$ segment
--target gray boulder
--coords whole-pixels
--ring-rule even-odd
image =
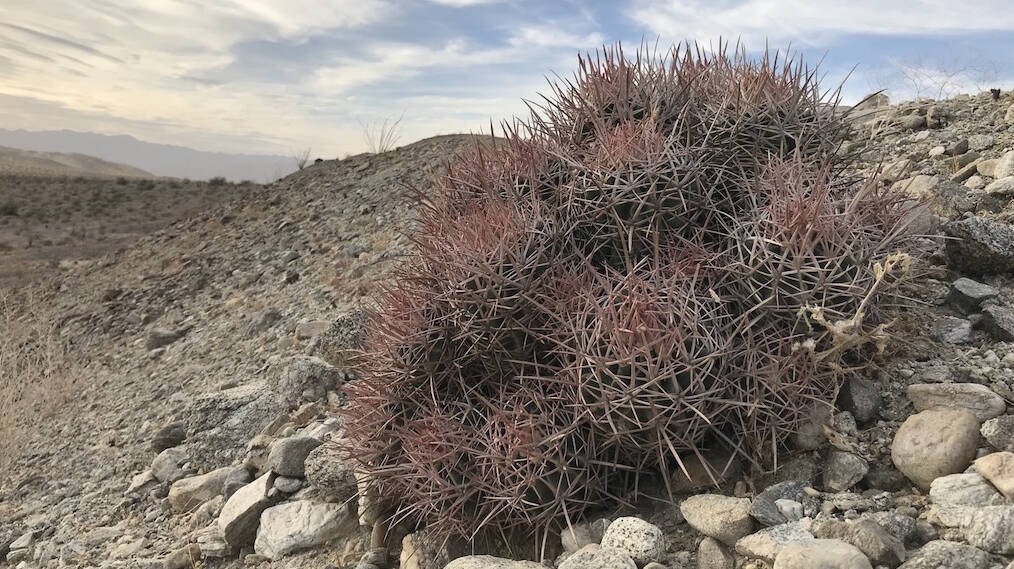
[[[814,540],[786,545],[778,554],[773,565],[773,569],[873,569],[869,559],[856,547],[842,541],[833,539],[816,539]]]
[[[359,526],[350,505],[327,503],[316,504],[306,500],[300,500],[266,508],[261,515],[254,546],[255,553],[274,561],[294,552],[320,546],[330,541],[356,531]]]
[[[952,238],[946,241],[945,248],[949,266],[958,271],[975,275],[1008,273],[1014,268],[1014,227],[1008,224],[977,216],[972,216],[946,224],[944,228],[946,235]]]
[[[972,412],[980,422],[999,416],[1006,411],[1006,401],[984,385],[972,383],[936,383],[934,384],[913,384],[907,387],[907,395],[918,412],[941,407],[966,409]]]
[[[305,475],[305,462],[310,452],[322,444],[320,440],[310,437],[296,436],[277,440],[271,445],[265,467],[282,476],[301,478]]]
[[[568,557],[564,562],[560,564],[558,569],[636,569],[637,565],[628,555],[621,551],[591,543]]]
[[[988,569],[992,566],[989,554],[975,547],[950,541],[936,540],[928,543],[910,556],[898,569]]]
[[[751,533],[753,529],[753,520],[750,515],[751,501],[745,498],[736,498],[713,494],[703,494],[687,498],[680,505],[680,510],[686,520],[694,529],[707,536],[712,537],[728,545],[733,545],[742,537]]]
[[[256,538],[262,512],[274,504],[277,498],[277,491],[272,492],[275,474],[269,472],[251,483],[241,488],[226,501],[218,520],[218,527],[225,542],[230,546],[236,548],[251,544]]]

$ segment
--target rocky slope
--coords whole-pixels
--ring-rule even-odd
[[[354,475],[330,442],[343,431],[329,411],[342,403],[335,390],[347,377],[342,353],[359,332],[358,309],[412,245],[402,233],[410,224],[412,202],[404,184],[425,187],[430,170],[466,143],[464,137],[440,137],[381,155],[320,163],[237,201],[144,239],[136,246],[76,270],[38,293],[57,310],[64,335],[75,342],[82,360],[79,395],[70,407],[45,422],[0,489],[0,550],[13,567],[159,567],[181,569],[194,565],[283,567],[522,568],[540,565],[491,557],[375,523],[371,496],[358,496]],[[987,95],[864,109],[847,151],[859,152],[863,165],[926,203],[913,225],[924,235],[928,259],[909,289],[921,308],[901,314],[891,329],[895,341],[874,375],[845,386],[834,416],[815,415],[813,427],[797,436],[797,449],[773,474],[732,467],[720,489],[702,483],[673,502],[645,500],[630,508],[607,508],[548,545],[548,563],[558,567],[723,568],[1014,568],[1014,378],[1014,228],[1009,224],[1014,187],[1014,98]]]

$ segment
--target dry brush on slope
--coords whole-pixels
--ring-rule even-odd
[[[774,53],[752,60],[740,49],[708,51],[689,44],[664,53],[645,48],[628,57],[618,45],[581,59],[574,79],[557,81],[527,121],[505,126],[505,144],[478,148],[440,176],[415,238],[420,253],[403,267],[376,311],[346,412],[349,449],[379,495],[391,499],[392,517],[427,525],[440,533],[473,536],[559,528],[577,519],[586,508],[636,492],[645,477],[686,476],[685,461],[723,446],[760,465],[771,466],[811,406],[832,404],[844,379],[863,370],[887,336],[881,307],[906,269],[906,203],[874,181],[862,182],[845,175],[849,159],[838,152],[848,130],[834,92],[821,91],[814,69]]]

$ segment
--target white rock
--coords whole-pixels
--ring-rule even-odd
[[[1003,451],[989,454],[976,460],[974,466],[976,471],[1008,499],[1014,499],[1014,453]]]
[[[495,557],[487,555],[474,555],[459,558],[446,565],[444,569],[546,569],[542,564],[530,561],[517,561]]]
[[[267,508],[261,515],[254,547],[256,553],[274,561],[294,552],[319,546],[356,530],[358,525],[350,506],[330,503],[322,503],[316,504],[307,500],[299,500]]]
[[[1014,175],[1014,151],[1009,151],[1002,156],[997,162],[993,175],[994,178],[999,179]]]
[[[680,504],[681,513],[692,527],[703,534],[716,539],[728,545],[733,545],[742,537],[751,533],[753,529],[753,520],[750,515],[751,501],[745,498],[736,498],[713,494],[703,494],[688,498]]]
[[[1014,554],[1014,506],[993,506],[980,508],[970,508],[970,516],[961,526],[966,539],[969,544],[988,552],[1007,555]]]
[[[786,545],[775,558],[774,569],[872,569],[872,565],[866,556],[856,547],[842,541],[833,539],[816,539],[810,541]]]
[[[907,418],[896,433],[891,450],[893,463],[907,477],[922,488],[928,489],[935,478],[964,471],[974,458],[980,438],[979,431],[980,423],[973,413],[963,409],[937,408],[920,412]]]
[[[1004,501],[1003,496],[979,474],[975,472],[946,475],[935,479],[931,484],[929,493],[930,499],[934,504],[942,506],[985,506],[1002,505]]]
[[[735,551],[739,554],[746,557],[762,559],[769,563],[773,563],[778,554],[786,545],[815,539],[802,522],[794,522],[773,526],[744,537],[738,540],[735,545]]]
[[[973,412],[980,422],[1002,415],[1006,409],[1006,403],[1003,398],[984,385],[972,383],[940,383],[936,384],[912,384],[907,389],[907,395],[918,412],[938,407],[963,408]]]
[[[564,562],[560,564],[558,569],[637,569],[637,566],[631,558],[623,552],[615,549],[603,547],[596,544],[590,544],[569,556]]]
[[[635,517],[623,517],[615,520],[610,524],[603,535],[601,543],[602,547],[616,549],[624,552],[639,565],[660,561],[665,550],[665,540],[662,532],[657,526]]]
[[[168,499],[173,510],[178,513],[191,511],[207,501],[221,494],[225,481],[233,467],[224,467],[205,474],[181,479],[173,483],[169,490]]]
[[[269,496],[269,492],[272,488],[274,474],[270,472],[237,490],[226,502],[219,516],[218,525],[224,541],[233,547],[241,547],[254,541],[262,512],[272,505],[273,499]]]

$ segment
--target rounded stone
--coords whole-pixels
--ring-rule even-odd
[[[681,503],[680,508],[681,512],[689,524],[699,532],[731,546],[740,538],[751,533],[753,529],[753,521],[750,515],[751,501],[745,498],[736,498],[713,494],[704,494],[690,497]]]
[[[973,412],[964,409],[944,408],[936,408],[926,410],[911,416],[901,425],[892,444],[891,454],[893,463],[909,479],[923,489],[929,489],[933,480],[939,477],[960,472],[966,469],[975,457],[980,438],[979,432],[980,424]]]
[[[608,527],[603,535],[601,543],[602,547],[615,549],[624,552],[640,566],[652,562],[656,562],[660,560],[665,550],[665,542],[663,532],[656,526],[636,517],[622,517],[612,522]]]
[[[869,559],[856,547],[842,541],[834,539],[814,539],[814,540],[786,545],[778,554],[775,560],[774,569],[873,569]]]

